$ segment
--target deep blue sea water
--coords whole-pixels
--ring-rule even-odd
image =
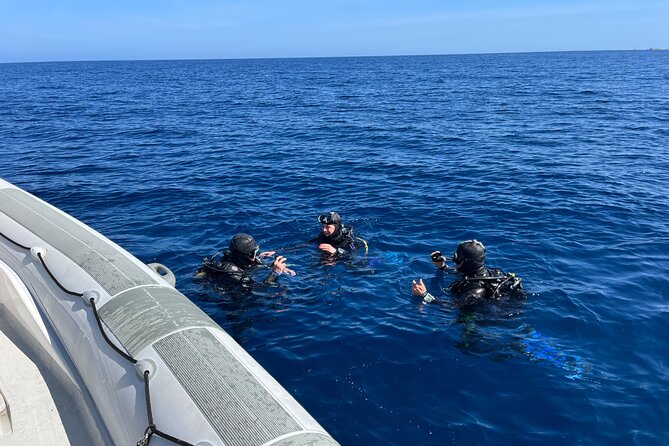
[[[296,397],[342,445],[669,445],[669,198],[669,51],[634,51],[413,57],[0,64],[0,176],[79,218],[147,262],[163,262],[177,274],[178,288],[217,321]],[[244,299],[234,298],[192,278],[203,257],[227,246],[230,237],[241,230],[255,235],[263,249],[291,247],[318,234],[317,214],[334,209],[369,242],[369,254],[332,266],[322,265],[313,247],[288,249],[286,255],[298,275]],[[522,275],[529,294],[527,301],[489,305],[472,312],[458,310],[434,283],[429,253],[436,248],[450,254],[460,240],[476,238],[487,244],[490,264]],[[425,277],[441,303],[425,305],[410,295],[410,280]]]

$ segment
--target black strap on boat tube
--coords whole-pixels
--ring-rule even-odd
[[[155,430],[156,427],[153,418],[152,407],[151,403],[150,390],[149,376],[150,374],[149,370],[145,370],[143,374],[144,385],[146,406],[147,410],[147,416],[150,430]]]
[[[22,245],[16,242],[8,237],[2,233],[0,233],[0,237],[1,236],[8,241],[16,246],[26,250],[30,250],[30,248]]]
[[[194,446],[193,444],[177,438],[165,433],[161,431],[154,427],[153,432],[154,434],[165,439],[181,446]]]
[[[144,435],[138,442],[136,446],[149,446],[150,440],[156,429],[156,426],[153,420],[153,417],[150,392],[149,378],[150,372],[146,369],[143,374],[144,387],[145,399],[145,404],[147,412],[148,426],[145,430]]]
[[[119,354],[135,365],[138,361],[123,351],[112,342],[107,335],[102,325],[102,321],[98,314],[94,298],[89,299],[95,319],[97,323],[100,332],[109,346]],[[68,290],[56,279],[46,264],[40,252],[36,254],[45,269],[53,281],[58,285],[61,290],[70,295],[78,297],[83,297],[83,293],[79,293]]]
[[[123,351],[112,342],[109,338],[105,332],[103,328],[101,319],[98,314],[97,309],[94,298],[89,299],[93,312],[95,318],[100,332],[107,343],[119,354],[132,363],[136,365],[137,360]]]
[[[137,444],[144,446],[148,446],[151,436],[154,434],[181,446],[195,446],[192,444],[184,441],[158,430],[154,422],[150,397],[149,376],[148,370],[143,373],[147,414],[149,425],[145,431],[144,436]],[[137,360],[116,346],[109,338],[104,330],[101,319],[98,314],[94,297],[89,300],[100,332],[107,343],[120,355],[130,362],[136,364]],[[77,297],[84,297],[83,293],[74,292],[67,289],[58,281],[48,267],[42,256],[38,251],[37,256],[46,271],[54,283],[65,293]],[[2,233],[0,233],[2,237],[11,243],[23,249],[30,251],[31,247],[26,247],[11,239]]]
[[[145,393],[145,399],[147,411],[147,416],[149,424],[145,432],[144,438],[140,441],[144,440],[146,445],[148,445],[152,436],[154,434],[181,446],[193,446],[193,444],[184,441],[158,430],[154,422],[152,408],[150,392],[150,377],[149,379],[150,372],[146,369],[143,374]]]
[[[115,345],[109,338],[103,328],[101,319],[98,314],[94,298],[91,298],[90,301],[97,324],[100,332],[109,346],[126,359],[134,364],[138,361],[133,358]],[[77,297],[83,297],[83,293],[74,292],[67,289],[58,281],[48,267],[41,253],[37,253],[37,256],[46,271],[51,278],[64,293]]]
[[[61,290],[67,294],[77,297],[82,297],[84,293],[79,293],[71,291],[67,289],[57,280],[48,267],[45,262],[43,258],[41,253],[38,252],[37,255],[41,263],[48,274],[51,278]]]

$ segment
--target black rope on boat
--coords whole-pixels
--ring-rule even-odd
[[[90,302],[97,325],[102,336],[109,346],[119,354],[135,365],[138,361],[123,351],[112,342],[107,335],[102,325],[102,321],[98,314],[94,298],[90,298],[89,302]],[[41,253],[37,253],[37,256],[45,269],[51,278],[59,287],[62,291],[70,295],[78,297],[83,297],[83,293],[79,293],[71,291],[65,288],[54,276],[46,264]]]
[[[181,446],[194,446],[190,443],[172,436],[159,430],[154,422],[151,402],[149,377],[150,373],[147,369],[143,373],[145,393],[145,398],[147,411],[148,425],[143,438],[137,445],[144,441],[143,445],[148,445],[152,436],[154,434]]]
[[[172,436],[161,431],[156,428],[154,428],[153,433],[158,436],[181,446],[194,446],[194,445],[185,441]]]
[[[143,374],[144,387],[145,397],[145,404],[147,411],[148,426],[145,431],[142,439],[137,442],[137,446],[148,446],[150,442],[151,436],[155,433],[156,427],[153,418],[151,399],[150,392],[149,378],[150,372],[146,369]]]
[[[123,351],[112,342],[107,335],[102,325],[102,321],[98,314],[94,298],[90,298],[89,302],[90,302],[97,325],[102,336],[109,346],[119,354],[135,365],[138,361]],[[37,253],[37,256],[45,269],[51,278],[59,287],[62,291],[70,295],[78,297],[83,297],[83,293],[79,293],[71,291],[65,288],[54,276],[46,264],[41,253]]]
[[[172,436],[159,430],[154,422],[150,395],[149,376],[150,372],[147,369],[143,374],[144,381],[146,408],[147,410],[148,426],[142,439],[137,442],[137,446],[148,446],[151,438],[154,434],[181,446],[195,446],[185,441]],[[89,300],[100,332],[107,344],[120,355],[133,364],[137,364],[138,361],[130,355],[123,351],[112,342],[107,335],[102,325],[102,321],[98,314],[94,297]],[[37,256],[46,271],[52,280],[64,293],[77,297],[83,297],[84,293],[73,292],[64,287],[55,277],[47,265],[40,252],[38,252]],[[11,243],[23,249],[30,251],[31,247],[26,247],[11,239],[2,233],[0,233],[2,237]]]
[[[153,419],[152,404],[151,405],[150,388],[149,378],[150,372],[146,369],[143,374],[145,394],[145,398],[147,411],[147,415],[149,426],[152,430],[156,427]]]
[[[0,237],[1,236],[8,241],[13,244],[21,248],[26,250],[30,250],[30,248],[22,245],[16,242],[8,237],[2,233],[0,233]]]
[[[61,290],[67,294],[77,297],[82,297],[83,293],[74,292],[67,289],[57,280],[48,267],[45,262],[43,258],[41,253],[37,252],[37,256],[44,268],[51,278]]]
[[[112,342],[108,337],[104,330],[102,325],[102,321],[98,314],[97,309],[94,298],[90,298],[89,302],[90,302],[93,312],[95,318],[100,332],[105,340],[109,345],[113,349],[119,354],[132,363],[136,365],[137,360],[123,351]]]

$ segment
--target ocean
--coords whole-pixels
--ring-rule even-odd
[[[303,405],[342,445],[664,445],[669,443],[669,198],[669,51],[614,51],[436,56],[0,64],[0,176],[82,220],[146,262],[161,262],[176,272],[177,288],[219,323]],[[435,249],[450,254],[461,240],[476,238],[488,247],[488,265],[517,273],[529,294],[525,300],[493,302],[473,310],[458,309],[436,281],[429,255]],[[224,248],[237,231],[252,234],[264,250],[281,249],[297,274],[241,298],[193,277],[204,257]],[[351,259],[324,266],[314,245],[302,244],[319,233],[318,214],[336,209],[370,248]],[[439,302],[426,304],[411,295],[411,281],[422,277]]]

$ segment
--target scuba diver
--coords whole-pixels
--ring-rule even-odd
[[[261,258],[269,257],[275,255],[274,251],[263,252],[258,254],[259,246],[253,237],[247,234],[239,233],[232,238],[228,250],[218,252],[210,258],[205,258],[195,277],[206,277],[220,281],[227,285],[237,285],[243,290],[249,290],[253,287],[254,281],[252,277],[252,271],[267,264],[262,262]],[[294,276],[296,272],[286,266],[286,258],[282,256],[277,256],[271,265],[270,272],[262,283],[269,284],[276,282],[283,272]]]
[[[482,243],[476,240],[468,240],[459,244],[452,258],[448,259],[438,251],[431,253],[431,259],[435,266],[439,268],[441,275],[447,269],[446,261],[451,260],[455,263],[455,270],[461,276],[449,285],[449,290],[455,298],[458,306],[472,305],[487,299],[498,299],[505,293],[524,294],[522,286],[522,280],[513,273],[506,273],[502,270],[497,268],[489,268],[485,267],[486,249]],[[428,303],[437,299],[428,292],[424,282],[419,278],[419,282],[412,281],[412,294],[421,297]]]
[[[431,253],[431,260],[438,269],[436,280],[439,281],[447,270],[446,261],[453,261],[459,277],[449,285],[448,289],[454,298],[454,306],[458,308],[457,321],[462,327],[461,338],[454,343],[463,352],[489,355],[496,360],[517,357],[527,358],[532,362],[555,368],[571,380],[580,380],[589,375],[592,365],[558,339],[546,335],[523,323],[519,325],[514,319],[521,313],[520,300],[526,296],[521,279],[512,273],[506,273],[501,269],[485,267],[486,249],[482,243],[476,240],[469,240],[459,244],[451,259],[445,257],[438,251]],[[437,299],[428,292],[423,280],[412,282],[412,294],[423,298],[423,302],[430,303]],[[492,311],[487,308],[481,308],[480,303],[495,301]]]
[[[357,248],[357,240],[354,234],[353,228],[349,227],[345,227],[341,220],[340,215],[336,212],[328,212],[330,213],[319,215],[318,220],[322,226],[322,230],[318,237],[312,240],[319,244],[318,248],[325,253],[335,256],[340,256],[351,253]]]

